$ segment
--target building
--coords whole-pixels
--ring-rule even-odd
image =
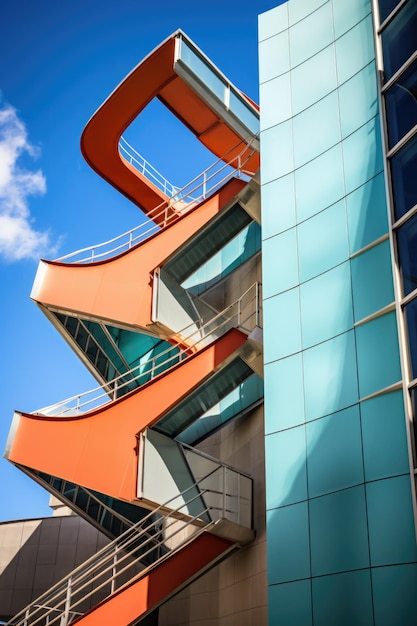
[[[417,621],[414,599],[417,588],[414,404],[416,385],[414,227],[417,211],[417,52],[415,0],[288,0],[259,17],[260,112],[181,31],[173,34],[131,72],[86,125],[82,138],[83,155],[94,169],[141,208],[150,220],[125,236],[62,260],[41,262],[31,295],[101,384],[97,390],[32,414],[15,413],[6,453],[9,459],[114,541],[21,612],[12,624],[101,624],[218,625],[264,624],[290,626],[413,626]],[[178,190],[153,169],[121,136],[129,124],[155,96],[177,116],[220,161],[188,188]]]

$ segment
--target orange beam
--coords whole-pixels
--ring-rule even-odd
[[[169,557],[146,574],[95,607],[73,623],[82,626],[102,626],[109,623],[113,626],[125,626],[159,606],[166,599],[184,586],[186,582],[193,578],[210,564],[216,562],[221,556],[232,548],[233,543],[213,535],[203,534],[198,536],[180,550]]]
[[[216,370],[224,361],[232,356],[246,341],[246,335],[233,328],[222,337],[159,377],[121,398],[80,416],[72,417],[54,417],[22,413],[16,413],[13,426],[16,430],[7,455],[11,462],[44,472],[111,496],[128,501],[135,500],[137,492],[137,434],[160,419],[164,414],[196,388]]]
[[[161,266],[166,258],[179,248],[182,243],[188,239],[220,212],[237,194],[246,184],[242,180],[232,179],[217,193],[199,206],[185,214],[167,228],[157,233],[149,239],[114,258],[88,264],[67,264],[60,262],[42,260],[31,296],[35,301],[47,308],[62,310],[71,313],[90,316],[115,323],[146,330],[151,325],[152,287],[150,275],[155,268]]]

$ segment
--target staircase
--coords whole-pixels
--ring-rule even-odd
[[[215,462],[214,468],[197,481],[156,508],[143,519],[134,525],[38,598],[8,622],[8,626],[64,626],[75,623],[84,626],[106,624],[125,626],[133,621],[137,623],[169,597],[188,584],[227,554],[252,540],[255,534],[251,528],[252,481],[248,476]],[[142,561],[159,549],[161,555],[150,565],[144,566]],[[172,507],[180,501],[180,506]]]

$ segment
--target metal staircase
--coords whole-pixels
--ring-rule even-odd
[[[8,626],[65,626],[76,622],[80,624],[101,623],[99,613],[101,606],[107,612],[112,601],[118,602],[122,594],[131,592],[133,586],[136,600],[133,607],[129,602],[129,608],[136,623],[165,600],[167,588],[149,595],[149,581],[159,568],[171,569],[175,555],[187,553],[186,566],[181,572],[181,560],[174,564],[176,575],[165,581],[171,595],[224,555],[254,539],[254,533],[251,529],[252,483],[251,478],[224,465],[216,464],[216,468],[155,509],[139,522],[126,530],[123,534],[65,577],[8,622]],[[144,568],[143,560],[159,548],[161,555],[150,565]],[[91,617],[97,611],[97,620]],[[172,507],[180,500],[180,506]]]
[[[230,180],[235,177],[248,181],[254,172],[247,171],[245,167],[252,157],[257,151],[255,147],[257,139],[249,142],[243,141],[231,149],[222,157],[182,188],[178,189],[171,185],[168,191],[169,201],[163,202],[147,213],[148,218],[138,226],[108,241],[78,250],[56,259],[57,262],[87,264],[114,257],[145,241],[157,233],[171,225],[183,215],[203,202],[216,192]],[[128,154],[126,147],[122,147],[122,153],[132,165],[149,177],[151,181],[155,183],[155,174],[150,175],[146,166],[138,164],[137,152],[135,157]],[[236,149],[241,149],[237,156]]]
[[[47,415],[64,417],[79,414],[96,408],[110,401],[115,400],[132,389],[159,376],[186,359],[202,348],[223,335],[232,328],[237,328],[249,335],[253,330],[262,326],[261,299],[260,295],[261,287],[260,283],[256,282],[234,302],[218,313],[205,320],[201,318],[186,328],[175,333],[175,340],[184,347],[176,351],[172,346],[144,363],[98,387],[60,402],[37,410],[35,414]]]

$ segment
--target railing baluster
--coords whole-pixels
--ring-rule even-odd
[[[64,612],[61,618],[61,622],[60,626],[67,626],[69,617],[71,598],[71,590],[72,580],[71,575],[68,579],[65,604]]]

